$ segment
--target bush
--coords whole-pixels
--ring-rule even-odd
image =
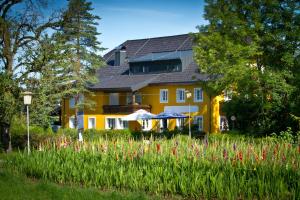
[[[119,130],[100,130],[92,129],[89,129],[85,130],[83,135],[85,139],[91,140],[95,139],[99,137],[103,137],[109,139],[115,139],[119,138],[128,139],[132,137],[131,131],[127,129]]]
[[[12,148],[23,149],[27,146],[27,128],[26,124],[25,119],[24,117],[16,118],[15,116],[12,121],[10,128],[11,140],[12,144]],[[34,148],[38,148],[38,145],[46,139],[54,137],[54,135],[51,129],[49,128],[45,129],[42,127],[35,125],[30,125],[29,129],[30,137],[30,146]]]
[[[61,136],[62,135],[63,135],[71,137],[73,139],[77,139],[78,137],[78,131],[76,129],[66,128],[60,128],[59,130],[58,128],[57,135]]]

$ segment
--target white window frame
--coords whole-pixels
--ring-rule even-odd
[[[219,127],[220,131],[228,131],[229,130],[229,126],[228,121],[226,116],[220,116],[220,121],[219,119],[220,126]],[[225,125],[222,125],[222,119],[226,119],[225,120],[227,123],[227,130],[225,127],[224,129]]]
[[[94,117],[88,117],[88,129],[96,129],[96,121],[96,117],[92,116]],[[95,125],[93,128],[90,123],[90,119],[94,119],[94,125]]]
[[[179,103],[184,103],[186,98],[185,97],[186,93],[185,95],[185,89],[183,88],[177,88],[176,91],[176,102]],[[181,96],[183,99],[180,99]],[[180,94],[181,93],[183,94]]]
[[[177,118],[176,121],[176,126],[179,130],[180,129],[184,128],[185,122],[185,118]]]
[[[142,120],[142,130],[144,131],[148,131],[152,129],[152,120],[150,119],[146,119]],[[147,123],[145,127],[144,123]]]
[[[105,129],[106,129],[110,130],[111,128],[109,126],[109,119],[114,119],[115,120],[114,127],[113,129],[117,129],[117,126],[116,121],[117,121],[115,117],[106,117],[105,120]]]
[[[115,118],[117,119],[116,124],[116,129],[128,129],[129,128],[129,124],[128,121],[122,120],[122,118]],[[127,125],[127,127],[124,126],[124,121]]]
[[[167,120],[167,129],[169,126],[169,119],[160,119],[159,121],[160,125],[160,129],[164,128],[163,127],[163,120]]]
[[[168,95],[169,97],[168,93],[168,89],[160,89],[160,103],[168,103]],[[166,93],[166,99],[163,99],[164,95],[165,91]]]
[[[203,89],[201,88],[194,88],[194,102],[203,102]],[[198,99],[197,92],[198,91],[200,90],[201,92],[201,93],[200,97],[202,97]]]
[[[195,116],[194,119],[193,123],[197,125],[198,125],[198,131],[203,131],[204,127],[204,120],[203,115],[198,115],[200,116]],[[199,119],[201,119],[201,127],[200,124],[198,120]]]
[[[73,116],[69,117],[69,128],[75,128],[75,118],[76,117]]]
[[[232,98],[233,91],[230,89],[228,90],[224,90],[224,101],[230,101]]]

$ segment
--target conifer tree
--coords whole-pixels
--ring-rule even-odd
[[[86,98],[81,102],[81,96],[90,93],[86,86],[97,81],[95,76],[97,68],[104,64],[99,53],[103,49],[100,47],[101,43],[97,40],[97,36],[100,34],[97,30],[96,25],[98,25],[97,21],[101,18],[91,13],[92,10],[91,3],[84,0],[70,0],[67,9],[63,14],[63,22],[59,36],[63,39],[66,46],[66,50],[69,55],[69,70],[73,80],[73,86],[72,90],[69,90],[70,96],[74,97],[75,103],[75,129],[78,125],[78,111],[82,109],[85,106],[91,105],[91,102]]]

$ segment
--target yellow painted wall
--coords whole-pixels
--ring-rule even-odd
[[[203,116],[203,128],[205,132],[219,132],[219,121],[220,115],[219,110],[219,103],[223,98],[222,96],[212,97],[210,103],[209,97],[204,90],[203,95],[203,102],[194,102],[194,88],[201,88],[201,85],[191,84],[189,85],[154,85],[143,88],[138,91],[142,96],[142,104],[147,105],[152,105],[151,113],[158,114],[164,111],[164,106],[186,106],[190,105],[193,106],[195,105],[199,107],[199,111],[197,112],[191,113],[191,121],[194,116]],[[107,93],[96,91],[93,96],[85,96],[85,100],[87,98],[91,99],[95,102],[95,106],[91,109],[85,108],[84,111],[84,129],[88,129],[88,117],[96,117],[96,129],[105,129],[105,117],[117,117],[119,118],[125,116],[119,114],[113,115],[103,114],[103,110],[102,105],[109,105],[109,93]],[[62,119],[64,127],[69,127],[69,117],[74,115],[74,109],[69,109],[69,100],[63,100],[62,107]],[[176,88],[182,88],[191,92],[192,96],[183,103],[176,103]],[[160,89],[168,89],[168,103],[160,103]],[[126,104],[126,93],[119,93],[119,101],[120,105]],[[138,123],[130,122],[129,125],[130,129],[140,129],[140,125]],[[176,121],[176,119],[169,120],[169,129],[174,129],[176,125]],[[152,120],[153,129],[158,130],[157,128],[159,124],[158,120]],[[211,121],[210,118],[210,107],[211,109]],[[188,124],[188,120],[186,120],[186,125]],[[189,113],[184,113],[187,115]]]

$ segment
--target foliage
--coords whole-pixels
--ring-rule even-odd
[[[73,87],[69,91],[71,97],[74,97],[75,106],[75,128],[77,128],[78,122],[77,117],[79,109],[80,110],[84,107],[92,107],[93,103],[88,97],[81,101],[81,95],[93,95],[88,88],[89,85],[94,83],[97,81],[96,76],[97,69],[102,66],[104,62],[99,54],[100,51],[104,49],[100,47],[101,43],[97,40],[97,36],[100,34],[97,30],[96,25],[98,25],[97,20],[101,19],[98,16],[91,13],[92,10],[91,3],[84,0],[70,0],[67,9],[62,15],[62,23],[61,30],[56,33],[56,37],[60,38],[63,42],[65,46],[65,50],[68,55],[65,59],[67,59],[69,69],[68,71],[72,79],[70,83]]]
[[[205,18],[209,21],[208,25],[199,28],[200,33],[196,35],[195,58],[200,67],[200,70],[211,75],[211,81],[205,83],[207,87],[216,94],[220,94],[223,90],[233,90],[233,100],[225,103],[224,108],[228,116],[237,115],[237,127],[246,132],[259,133],[271,133],[279,130],[283,130],[290,125],[291,119],[290,114],[300,115],[299,111],[297,107],[299,98],[299,53],[300,31],[299,2],[295,1],[252,1],[248,2],[240,1],[220,1],[206,0],[207,4],[205,8]],[[280,123],[285,120],[288,124]]]
[[[14,81],[10,79],[10,77],[5,73],[0,73],[0,124],[10,124],[12,118],[17,111],[20,107],[20,103],[18,100],[19,96],[19,92],[20,92]]]
[[[293,199],[299,199],[299,169],[300,165],[299,161],[300,151],[299,146],[295,146],[289,143],[272,141],[267,139],[258,140],[250,137],[228,137],[224,135],[219,135],[200,140],[191,140],[184,136],[176,137],[171,140],[161,140],[139,141],[120,139],[110,141],[99,138],[91,142],[80,143],[69,138],[60,138],[55,141],[44,143],[38,151],[33,151],[29,157],[21,152],[7,158],[6,166],[32,177],[63,183],[79,184],[86,186],[93,186],[104,189],[108,188],[127,189],[137,191],[143,191],[167,194],[178,194],[189,197],[202,198],[235,199],[239,198],[280,199],[284,198]]]

